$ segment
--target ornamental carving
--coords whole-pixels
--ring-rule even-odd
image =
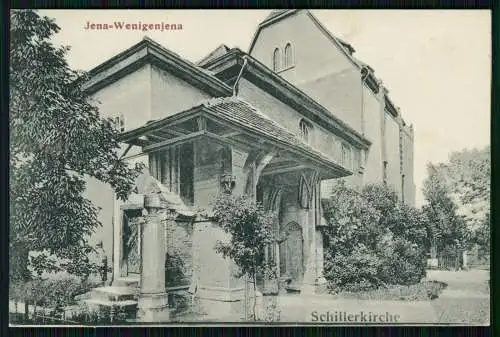
[[[222,191],[227,194],[231,194],[233,189],[234,189],[236,181],[236,179],[234,176],[227,174],[223,174],[220,178]]]
[[[317,183],[320,181],[319,177],[319,173],[315,170],[316,171],[305,172],[301,173],[299,180],[299,184],[298,188],[299,188],[298,194],[299,198],[299,204],[302,209],[308,209],[311,207],[311,203],[313,199]]]

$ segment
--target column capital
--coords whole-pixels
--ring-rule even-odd
[[[144,207],[149,210],[157,209],[161,209],[162,208],[160,195],[158,194],[148,194],[144,196]]]
[[[299,206],[303,209],[309,209],[312,201],[314,197],[314,193],[316,186],[320,180],[319,174],[318,170],[308,170],[300,173],[299,182],[298,189],[299,187]]]

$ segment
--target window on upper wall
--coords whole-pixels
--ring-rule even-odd
[[[292,66],[294,61],[293,60],[293,56],[292,47],[290,43],[287,43],[284,50],[284,67],[285,69]]]
[[[303,119],[301,119],[299,123],[299,129],[301,138],[306,142],[310,143],[312,138],[312,130],[313,128],[311,124],[307,121]]]
[[[120,132],[124,132],[125,130],[125,119],[123,114],[120,114],[120,115],[114,118],[113,121],[115,125],[115,126]]]
[[[280,69],[281,63],[280,65],[281,53],[279,48],[277,48],[274,50],[273,57],[273,70],[275,71],[279,71]]]
[[[388,163],[389,162],[385,161],[383,163],[383,184],[386,185],[387,185],[388,175]]]

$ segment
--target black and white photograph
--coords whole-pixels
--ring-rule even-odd
[[[9,83],[10,137],[9,326],[175,326],[220,324],[349,326],[424,325],[490,326],[490,224],[491,10],[326,10],[290,9],[268,10],[10,10]]]

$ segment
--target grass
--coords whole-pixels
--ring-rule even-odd
[[[336,293],[329,293],[328,289],[324,285],[317,289],[317,293],[324,294],[329,294],[332,298],[345,299],[372,300],[387,300],[410,301],[418,301],[431,300],[437,298],[442,291],[447,286],[445,283],[436,281],[425,281],[420,283],[408,286],[395,285],[377,289],[357,292],[344,291],[340,291]]]
[[[489,324],[490,318],[490,302],[488,298],[470,298],[466,299],[444,298],[440,298],[432,302],[434,308],[438,317],[437,321],[440,323],[456,324],[479,325],[485,325]]]

